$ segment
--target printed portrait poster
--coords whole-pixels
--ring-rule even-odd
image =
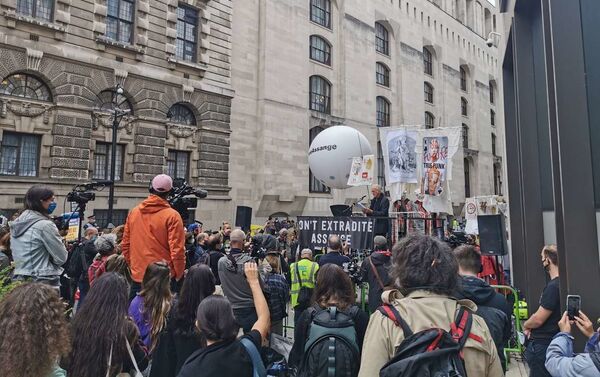
[[[423,175],[421,183],[421,192],[426,195],[435,196],[440,196],[443,191],[444,183],[446,179],[446,170],[448,162],[448,136],[438,136],[434,137],[423,137]]]
[[[375,155],[366,155],[362,157],[354,157],[352,163],[348,181],[348,185],[353,186],[369,185],[373,184],[373,179],[375,159]]]
[[[417,155],[416,151],[417,137],[417,131],[395,130],[387,133],[387,149],[388,153],[387,164],[389,174],[388,183],[418,183],[417,172]]]

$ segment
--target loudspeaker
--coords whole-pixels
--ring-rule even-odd
[[[334,217],[337,217],[352,216],[352,210],[350,206],[343,204],[338,204],[336,205],[330,205],[330,209]]]
[[[245,206],[237,206],[236,211],[236,215],[235,226],[240,228],[246,232],[249,232],[250,230],[252,215],[252,208]]]
[[[506,236],[506,230],[505,226],[504,215],[501,214],[497,215],[493,215],[477,216],[480,241],[480,246],[481,254],[485,256],[499,256],[506,255],[508,251]]]

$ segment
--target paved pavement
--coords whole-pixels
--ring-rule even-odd
[[[528,375],[528,369],[522,360],[516,360],[513,358],[510,363],[506,374],[506,377],[527,377]]]

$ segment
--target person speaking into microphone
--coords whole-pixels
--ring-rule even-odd
[[[389,231],[389,205],[390,207],[389,199],[384,194],[381,185],[375,184],[371,186],[371,193],[373,197],[370,203],[370,207],[362,210],[365,215],[369,217],[376,217],[374,227],[376,237],[378,234],[387,238]]]

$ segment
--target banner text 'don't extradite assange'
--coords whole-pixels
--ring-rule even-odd
[[[373,232],[373,221],[355,221],[333,220],[298,220],[298,226],[299,230],[305,230],[343,232]]]

